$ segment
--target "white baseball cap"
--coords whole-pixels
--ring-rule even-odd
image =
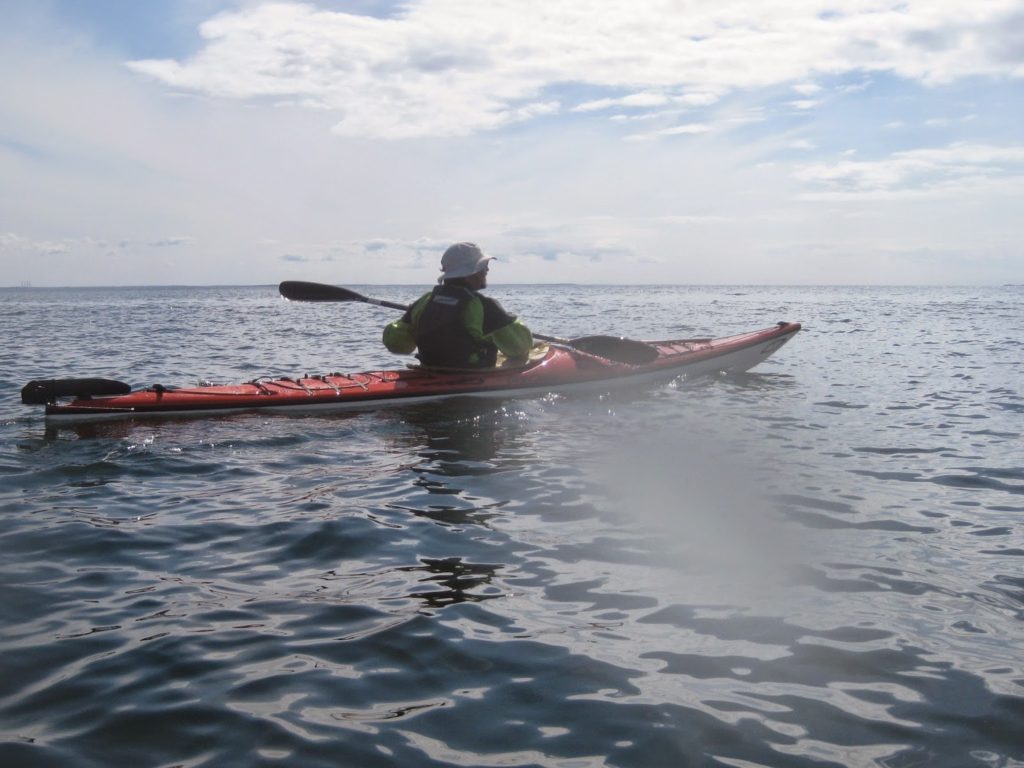
[[[486,268],[489,261],[495,258],[484,254],[476,244],[468,242],[460,242],[449,247],[444,253],[441,260],[442,279],[450,279],[466,277],[476,274]]]

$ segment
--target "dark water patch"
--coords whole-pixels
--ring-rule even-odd
[[[832,400],[830,401],[823,401],[814,404],[816,405],[826,407],[858,410],[869,407],[866,404],[859,404],[836,400]]]
[[[1024,403],[1019,403],[1015,402],[1011,403],[998,401],[992,404],[1001,410],[1017,413],[1024,413]]]
[[[488,564],[467,562],[457,556],[439,559],[423,558],[421,566],[407,566],[402,569],[408,573],[416,575],[421,586],[411,594],[430,608],[439,608],[458,603],[469,602],[478,602],[505,597],[505,591],[493,584],[504,566],[500,564]]]
[[[1024,493],[1024,485],[1002,482],[998,477],[1008,477],[1015,480],[1021,476],[1019,470],[1003,470],[988,468],[963,468],[968,474],[939,474],[928,477],[915,472],[882,471],[859,469],[849,470],[853,473],[881,480],[895,480],[916,483],[933,483],[938,485],[971,490],[993,490],[1015,494]]]
[[[598,589],[604,585],[599,579],[586,582],[553,585],[544,590],[547,598],[556,602],[586,605],[579,610],[586,612],[598,611],[613,608],[624,611],[655,607],[658,602],[645,596],[633,595],[625,595],[620,593],[610,594],[602,594]]]
[[[1007,439],[1016,439],[1021,436],[1019,432],[998,432],[990,430],[978,430],[966,432],[967,434],[985,437],[993,437]]]
[[[1024,556],[1024,549],[1012,548],[998,548],[993,550],[980,550],[981,554],[1013,556]]]
[[[998,574],[992,580],[993,588],[1020,605],[1024,607],[1024,577],[1004,574]],[[1024,617],[1024,613],[1019,613],[1019,617]]]
[[[863,592],[879,592],[885,589],[877,580],[866,578],[839,578],[829,575],[825,571],[813,568],[805,568],[800,572],[799,583],[810,585],[825,592],[838,593]]]
[[[1012,533],[1012,529],[1008,527],[997,527],[995,528],[989,528],[982,530],[971,532],[971,535],[988,537],[989,536],[1005,536]]]
[[[917,482],[922,480],[920,474],[912,472],[884,471],[864,470],[850,470],[854,474],[861,475],[885,481]]]
[[[941,485],[970,489],[979,488],[1002,491],[1014,494],[1024,494],[1024,484],[1010,484],[994,479],[997,474],[990,470],[981,470],[974,473],[965,475],[940,475],[932,477],[928,481]],[[1020,473],[1016,472],[1011,477],[1021,477]]]
[[[915,533],[935,533],[938,529],[927,526],[916,526],[896,520],[880,520],[855,522],[834,518],[828,515],[796,510],[788,510],[784,513],[790,519],[798,522],[810,528],[821,529],[847,529]]]
[[[1001,468],[997,467],[965,467],[964,470],[975,472],[982,475],[993,477],[1024,480],[1024,466],[1018,467]]]
[[[804,507],[842,514],[856,514],[856,510],[850,504],[843,502],[836,502],[818,498],[810,497],[794,494],[781,494],[775,497],[779,503],[785,506],[797,506]]]
[[[851,450],[860,453],[864,453],[884,455],[904,455],[939,454],[947,453],[950,449],[946,448],[934,448],[930,449],[905,447],[907,448],[894,447],[888,448],[856,447]]]
[[[397,510],[425,518],[444,526],[456,527],[465,526],[487,526],[490,521],[501,514],[501,510],[506,504],[500,502],[481,506],[468,504],[464,507],[449,505],[434,504],[424,509],[400,504],[389,505],[389,509]],[[424,480],[417,482],[429,491],[437,488],[428,481]],[[441,488],[442,493],[447,489]]]

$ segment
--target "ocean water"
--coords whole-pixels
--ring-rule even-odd
[[[299,304],[280,301],[273,287],[0,290],[0,745],[0,766],[560,766],[888,766],[1024,766],[1024,306],[1023,288],[596,287],[495,285],[489,292],[541,333],[569,336],[610,332],[644,339],[727,335],[794,319],[805,330],[767,362],[743,376],[686,380],[614,394],[464,402],[363,413],[298,417],[255,415],[48,428],[38,410],[20,405],[19,389],[33,377],[108,376],[139,386],[381,368],[400,363],[379,346],[380,329],[394,314],[362,304]],[[414,287],[356,287],[369,295],[406,303],[419,294]]]

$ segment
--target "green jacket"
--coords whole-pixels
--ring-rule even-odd
[[[402,317],[386,326],[383,333],[383,342],[390,351],[399,354],[410,354],[420,345],[436,346],[439,340],[436,331],[428,343],[427,330],[420,321],[435,295],[441,294],[444,304],[450,304],[452,295],[457,296],[461,313],[448,321],[458,326],[449,329],[452,349],[465,349],[464,356],[457,354],[455,358],[446,355],[443,361],[423,359],[424,364],[443,365],[458,367],[478,367],[491,365],[494,351],[499,351],[512,359],[526,358],[533,343],[531,331],[513,316],[507,314],[496,301],[466,288],[440,287],[421,296]],[[429,314],[436,320],[438,316],[435,306]],[[442,344],[445,339],[442,327]]]

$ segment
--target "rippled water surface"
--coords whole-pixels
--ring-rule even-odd
[[[19,403],[19,387],[34,377],[109,376],[141,387],[395,366],[377,339],[389,312],[359,304],[288,304],[264,288],[0,290],[0,673],[0,766],[890,766],[1024,766],[1024,295],[1021,288],[956,289],[495,286],[490,292],[540,332],[566,336],[611,332],[642,338],[725,335],[795,319],[806,330],[747,376],[686,381],[614,395],[478,401],[319,417],[246,416],[48,429],[40,413]],[[366,287],[364,293],[409,302],[418,289]]]

